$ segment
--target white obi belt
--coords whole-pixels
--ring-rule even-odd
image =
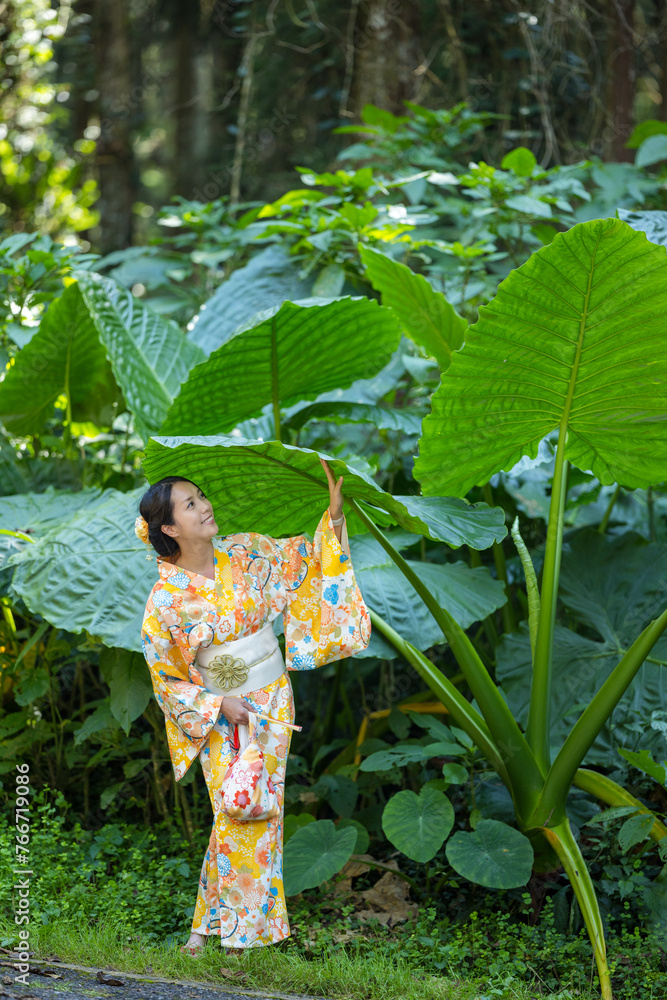
[[[237,697],[270,685],[285,672],[285,664],[273,626],[269,623],[256,632],[237,639],[199,649],[196,656],[196,663],[207,690],[218,695]]]

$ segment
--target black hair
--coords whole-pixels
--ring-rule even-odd
[[[159,556],[166,557],[177,554],[180,550],[177,541],[162,531],[162,524],[173,525],[173,505],[171,493],[173,484],[179,482],[193,482],[185,477],[177,476],[167,476],[150,486],[141,499],[139,507],[140,514],[148,524],[149,541]],[[195,483],[191,483],[198,489]]]

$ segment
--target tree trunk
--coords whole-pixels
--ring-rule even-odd
[[[634,160],[634,151],[626,149],[625,145],[634,127],[633,107],[635,88],[635,74],[633,26],[634,0],[612,0],[608,6],[609,25],[607,67],[608,71],[607,84],[607,119],[604,136],[607,150],[607,158],[615,161],[630,162]]]
[[[357,22],[352,37],[354,52],[354,73],[353,90],[355,111],[359,116],[364,105],[369,103],[396,114],[405,114],[404,101],[413,99],[419,84],[419,78],[416,74],[422,62],[419,43],[420,35],[421,3],[404,0],[362,0],[359,6]]]
[[[658,51],[656,56],[656,60],[660,66],[660,80],[659,80],[661,99],[660,119],[667,122],[667,10],[664,5],[664,0],[656,0],[657,12],[659,16],[658,31]]]
[[[100,213],[99,234],[96,247],[102,254],[131,245],[133,232],[132,206],[135,199],[135,183],[131,142],[132,106],[128,0],[93,0],[93,14],[94,48],[101,132],[97,144],[95,161],[97,169],[100,197],[95,207]]]
[[[201,87],[204,67],[209,65],[200,30],[202,15],[199,0],[177,0],[172,5],[172,26],[175,51],[175,69],[171,113],[175,118],[174,174],[175,192],[189,199],[193,197],[193,189],[202,179],[202,164],[206,159],[206,102],[208,95]]]

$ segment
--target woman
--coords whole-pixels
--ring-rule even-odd
[[[211,505],[199,488],[186,479],[170,476],[151,486],[142,498],[136,528],[138,536],[158,552],[159,579],[149,595],[142,627],[142,643],[157,700],[165,715],[167,735],[176,780],[181,780],[196,757],[200,758],[214,814],[212,833],[202,867],[190,939],[184,949],[194,955],[209,935],[220,935],[222,946],[233,949],[267,945],[290,936],[282,879],[282,839],[284,780],[291,730],[282,724],[294,721],[294,702],[287,670],[308,670],[366,649],[370,636],[370,617],[354,577],[342,512],[342,476],[337,483],[327,463],[322,461],[329,482],[330,503],[310,544],[304,536],[276,539],[253,532],[220,536]],[[280,814],[272,820],[236,821],[223,812],[221,790],[225,774],[235,750],[248,744],[248,710],[280,721],[257,720],[268,772],[279,792]],[[284,661],[270,623],[283,612],[286,657]]]

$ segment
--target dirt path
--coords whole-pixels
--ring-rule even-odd
[[[182,981],[132,973],[103,970],[64,963],[46,962],[31,959],[27,985],[14,979],[19,973],[7,959],[0,961],[0,1000],[91,1000],[91,998],[125,1000],[248,1000],[249,996],[268,1000],[319,1000],[305,995],[274,993],[262,993],[245,989],[239,984],[225,988],[194,981]]]

